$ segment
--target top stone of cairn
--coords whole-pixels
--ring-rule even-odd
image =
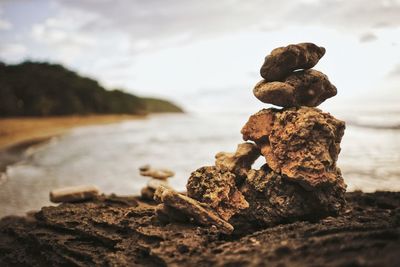
[[[280,47],[275,49],[271,51],[270,55],[266,55],[265,61],[260,70],[261,76],[268,82],[277,81],[281,81],[293,72],[293,71],[301,69],[309,69],[314,67],[322,57],[325,53],[325,47],[320,47],[312,43],[300,43],[298,44],[292,44],[285,47]]]

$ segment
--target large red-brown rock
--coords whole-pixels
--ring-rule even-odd
[[[297,71],[291,74],[281,82],[269,82],[263,80],[257,84],[253,90],[253,92],[256,98],[263,102],[283,107],[307,106],[314,107],[319,105],[327,99],[336,95],[337,91],[336,87],[331,83],[326,75],[318,71],[310,69],[311,70]]]
[[[270,108],[268,109],[264,109],[252,115],[251,115],[249,119],[245,125],[241,130],[241,132],[245,141],[251,140],[257,143],[268,142],[268,138],[271,131],[274,126],[275,118],[275,113],[279,110]]]
[[[263,78],[268,82],[277,81],[281,81],[291,74],[293,71],[301,69],[309,69],[315,66],[323,55],[325,54],[325,48],[316,45],[312,43],[301,43],[297,44],[292,44],[285,47],[280,47],[272,50],[270,55],[266,56],[265,61],[261,68],[260,73]]]
[[[345,123],[322,111],[316,108],[306,107],[279,110],[273,109],[263,110],[252,116],[243,128],[242,131],[244,139],[256,142],[265,158],[269,167],[275,172],[284,175],[290,179],[299,183],[306,189],[311,190],[316,187],[328,184],[335,184],[339,183],[341,187],[346,188],[340,177],[340,170],[336,167],[336,163],[340,149],[340,145],[341,139],[344,133]]]
[[[232,216],[242,210],[247,208],[248,204],[242,194],[238,189],[235,182],[235,175],[227,170],[219,168],[215,166],[207,166],[198,169],[192,173],[187,183],[187,195],[192,198],[193,198],[215,210],[220,217],[225,220],[229,220]]]

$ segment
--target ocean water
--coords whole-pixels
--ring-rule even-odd
[[[202,166],[213,164],[215,154],[220,151],[234,151],[238,143],[242,142],[240,131],[251,113],[227,112],[225,113],[203,113],[156,115],[144,120],[128,121],[108,125],[90,126],[76,128],[63,136],[55,138],[44,144],[27,150],[27,159],[7,168],[6,176],[0,183],[0,217],[12,214],[22,214],[31,210],[36,210],[45,205],[52,205],[48,200],[49,191],[60,187],[84,184],[95,184],[105,193],[130,194],[138,194],[149,179],[139,176],[138,167],[145,164],[172,169],[177,174],[170,181],[174,188],[181,190],[185,188],[186,181],[192,171]],[[341,169],[349,191],[360,190],[369,192],[377,190],[400,190],[400,110],[390,110],[374,109],[367,111],[338,110],[330,113],[340,119],[346,120],[347,125],[338,164]],[[255,163],[256,167],[263,165],[263,159],[261,158]]]

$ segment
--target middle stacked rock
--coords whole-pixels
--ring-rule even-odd
[[[255,142],[239,144],[236,153],[219,152],[216,156],[215,166],[202,167],[191,174],[187,184],[187,193],[184,214],[194,217],[191,207],[198,205],[196,209],[207,215],[197,222],[204,225],[215,225],[226,233],[234,227],[227,227],[226,223],[238,227],[247,224],[262,226],[269,226],[279,223],[303,219],[314,219],[337,214],[345,205],[344,195],[346,187],[340,171],[336,164],[340,150],[340,144],[345,128],[345,123],[314,107],[337,93],[336,88],[329,81],[326,75],[312,69],[325,53],[325,49],[309,42],[275,49],[266,58],[260,72],[264,79],[256,85],[253,91],[255,96],[263,102],[283,107],[283,109],[268,108],[262,110],[251,116],[241,131],[244,140]],[[250,168],[260,154],[264,156],[266,163],[258,170]],[[174,193],[161,190],[156,195],[160,199]],[[214,216],[218,217],[225,223],[220,225]],[[172,208],[183,207],[169,203]],[[207,224],[206,216],[211,218]]]

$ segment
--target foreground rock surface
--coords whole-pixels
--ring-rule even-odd
[[[71,204],[65,204],[55,207],[45,207],[40,211],[25,217],[5,217],[0,222],[0,266],[195,266],[400,266],[400,259],[398,255],[400,248],[400,193],[381,192],[368,194],[356,192],[345,194],[348,203],[347,210],[337,217],[329,217],[317,222],[301,221],[263,229],[249,229],[249,231],[227,237],[215,231],[211,228],[179,223],[162,224],[155,215],[156,206],[133,197],[101,196],[90,202]]]

